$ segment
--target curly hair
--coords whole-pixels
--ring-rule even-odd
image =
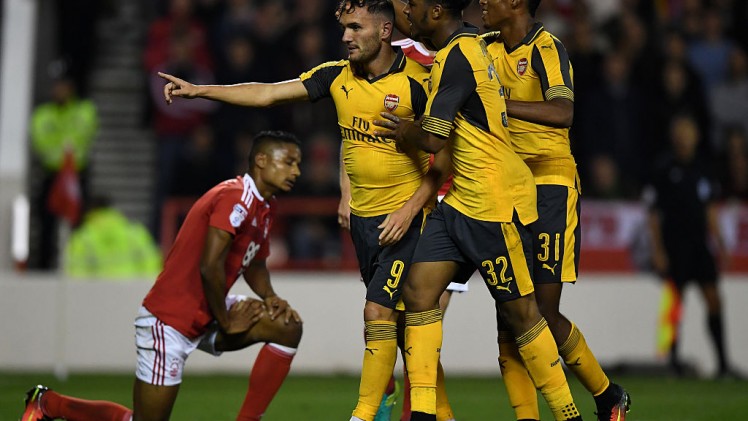
[[[365,7],[369,13],[372,13],[384,15],[388,20],[394,20],[395,13],[392,1],[388,0],[344,0],[339,2],[336,8],[335,16],[339,17],[344,13],[353,13],[357,7]]]

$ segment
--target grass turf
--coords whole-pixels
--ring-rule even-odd
[[[748,413],[748,381],[717,381],[631,376],[617,376],[616,380],[631,392],[633,404],[627,421],[715,421],[745,419]],[[268,410],[264,419],[270,421],[309,421],[348,420],[357,398],[358,378],[344,376],[332,377],[290,376]],[[25,390],[38,383],[42,383],[62,393],[82,398],[110,400],[130,406],[132,377],[127,375],[73,374],[67,381],[59,382],[51,375],[0,372],[0,420],[16,420],[21,415]],[[247,376],[207,375],[186,376],[172,415],[173,420],[217,421],[234,419],[245,393]],[[502,382],[497,378],[447,377],[447,388],[457,421],[514,420]],[[575,379],[570,382],[578,407],[586,420],[594,420],[594,404],[592,399]],[[553,419],[541,398],[541,417],[545,420]],[[395,413],[399,414],[399,401]]]

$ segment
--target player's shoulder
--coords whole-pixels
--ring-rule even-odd
[[[433,64],[432,62],[434,54],[434,52],[430,50],[420,43],[409,38],[405,38],[398,40],[392,41],[391,44],[394,47],[399,48],[406,57],[415,61],[427,68]]]
[[[218,184],[206,194],[213,194],[213,196],[228,200],[236,200],[244,202],[248,201],[253,194],[253,190],[255,190],[253,181],[247,174],[244,177],[240,176],[225,180]]]
[[[422,64],[418,61],[409,57],[405,57],[405,64],[403,69],[404,73],[410,77],[420,80],[423,76],[427,76],[430,72],[430,69]]]
[[[302,74],[302,79],[303,79],[312,75],[319,72],[324,72],[328,71],[333,72],[339,72],[351,66],[349,60],[339,60],[337,61],[330,61],[322,63],[314,67],[307,71]]]
[[[403,48],[403,49],[411,47],[417,45],[418,43],[414,40],[410,38],[401,38],[403,39],[395,40],[391,41],[391,45],[397,47]]]
[[[496,42],[500,42],[500,31],[490,31],[479,35],[479,39],[483,40],[487,45],[489,45]]]
[[[529,44],[540,50],[541,53],[548,52],[555,52],[559,49],[564,49],[563,43],[554,35],[548,31],[541,25],[533,30],[537,31],[533,35]]]

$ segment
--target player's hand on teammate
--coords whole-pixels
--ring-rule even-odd
[[[265,307],[272,321],[279,317],[283,318],[285,324],[288,324],[292,319],[298,323],[301,323],[302,321],[298,313],[290,307],[287,301],[275,295],[274,296],[266,297],[264,300]]]
[[[400,240],[405,234],[409,228],[415,214],[405,207],[401,207],[401,208],[387,215],[385,220],[377,227],[382,230],[378,238],[380,246],[388,246],[393,244]]]
[[[159,76],[167,81],[163,90],[165,100],[167,104],[171,104],[174,97],[193,98],[197,97],[197,89],[195,85],[184,80],[169,74],[161,72],[157,72]]]
[[[338,216],[337,220],[339,225],[346,230],[350,230],[350,201],[349,203],[350,198],[343,197],[340,201],[338,208]]]
[[[413,151],[416,146],[413,140],[408,138],[406,134],[416,123],[410,120],[400,118],[393,114],[381,111],[380,116],[384,119],[380,120],[374,120],[373,124],[377,127],[374,132],[375,136],[392,139],[396,142],[397,152],[408,153]]]
[[[372,121],[377,128],[374,132],[375,136],[393,139],[397,141],[403,139],[399,132],[402,130],[403,122],[399,117],[393,114],[381,111],[380,116],[384,119]]]
[[[264,310],[262,303],[258,301],[242,300],[244,301],[238,301],[231,306],[228,311],[228,315],[229,323],[228,327],[225,331],[226,334],[236,334],[245,332],[251,329],[254,325],[258,323],[263,316]]]

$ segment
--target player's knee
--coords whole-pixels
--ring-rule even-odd
[[[435,294],[427,288],[416,288],[409,282],[404,285],[402,299],[405,305],[406,311],[411,312],[419,312],[431,310],[438,308],[439,302],[440,290]]]
[[[291,319],[287,324],[283,318],[278,318],[273,322],[275,333],[273,336],[277,336],[278,340],[272,341],[282,345],[295,348],[299,345],[303,332],[303,324]]]
[[[287,334],[290,345],[289,346],[296,348],[299,344],[303,334],[303,329],[302,324],[294,321],[290,321],[289,324],[290,328]]]
[[[397,315],[395,310],[370,301],[367,301],[364,308],[364,320],[367,321],[383,320],[390,321],[397,321]]]
[[[546,302],[542,302],[538,301],[538,308],[542,316],[547,320],[549,324],[553,324],[561,320],[563,316],[561,315],[559,307],[556,303]]]
[[[528,295],[501,305],[501,317],[505,325],[517,336],[526,332],[537,324],[541,320],[542,316],[535,301],[534,296]]]

